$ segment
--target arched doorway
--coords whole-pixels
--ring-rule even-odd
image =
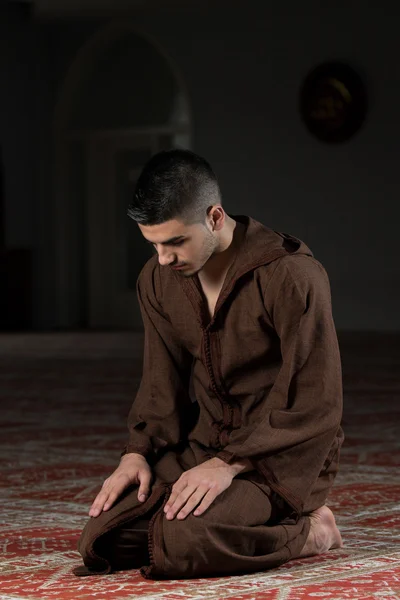
[[[135,290],[137,276],[152,251],[143,239],[136,224],[126,216],[126,210],[137,177],[145,162],[157,151],[174,147],[191,148],[191,120],[188,99],[184,84],[175,66],[155,42],[125,23],[115,23],[99,32],[82,48],[68,72],[62,87],[55,114],[56,164],[56,216],[58,271],[59,322],[61,327],[120,328],[141,329],[141,321]]]

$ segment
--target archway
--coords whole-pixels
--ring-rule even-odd
[[[150,253],[135,224],[126,217],[126,206],[136,178],[143,164],[157,151],[171,147],[191,147],[191,116],[187,91],[177,67],[155,40],[128,23],[117,23],[109,25],[95,34],[81,49],[68,71],[60,91],[54,119],[56,168],[55,173],[56,228],[58,271],[57,283],[59,322],[60,327],[140,328],[141,322],[136,302],[135,282],[137,275]]]

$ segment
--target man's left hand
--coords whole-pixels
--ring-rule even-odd
[[[183,473],[173,486],[172,491],[167,503],[164,508],[164,512],[168,520],[172,520],[177,515],[177,519],[183,519],[197,507],[193,514],[198,517],[210,506],[217,496],[230,486],[234,477],[240,472],[245,469],[244,463],[238,463],[229,465],[220,459],[215,457]]]

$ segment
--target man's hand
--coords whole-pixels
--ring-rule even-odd
[[[118,467],[104,482],[101,490],[95,499],[89,511],[89,516],[96,517],[103,511],[107,511],[112,506],[116,500],[128,486],[134,483],[139,484],[138,497],[139,501],[143,502],[149,494],[152,475],[150,467],[146,460],[142,455],[134,453],[128,453],[122,457]]]
[[[164,510],[167,519],[171,520],[177,515],[177,519],[184,519],[200,503],[193,514],[196,516],[200,515],[208,508],[218,495],[230,486],[234,477],[240,472],[246,469],[245,462],[229,465],[220,459],[215,457],[183,473],[173,486],[172,491]]]

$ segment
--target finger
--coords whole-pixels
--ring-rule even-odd
[[[103,507],[103,510],[106,511],[110,509],[122,492],[122,490],[115,490],[111,491]]]
[[[113,479],[114,483],[110,485],[109,480],[103,484],[103,488],[96,499],[94,504],[91,509],[89,513],[90,516],[96,517],[104,510],[108,510],[112,505],[116,499],[128,485],[129,481],[127,478],[116,478],[118,479]]]
[[[219,494],[217,493],[213,490],[209,490],[204,497],[201,503],[198,507],[194,512],[194,516],[198,516],[204,513],[209,507],[215,499]]]
[[[186,487],[177,497],[173,504],[171,505],[166,514],[167,519],[173,519],[181,508],[185,505],[188,499],[196,490],[196,486],[191,485]]]
[[[210,489],[205,487],[199,488],[193,493],[179,512],[177,518],[181,520],[187,517],[200,502],[208,491]]]
[[[104,505],[103,510],[108,510],[112,505],[115,501],[130,484],[131,481],[129,477],[120,475],[114,479],[112,486],[109,486],[108,490],[108,497],[106,502]]]
[[[144,470],[139,471],[138,477],[140,485],[138,492],[138,497],[139,501],[143,502],[147,497],[150,491],[150,485],[152,476],[151,471],[147,469],[142,469]]]
[[[97,496],[94,501],[91,507],[89,512],[89,516],[91,516],[95,517],[99,515],[103,508],[107,500],[109,495],[108,491],[102,490]]]
[[[187,486],[187,484],[178,480],[174,486],[173,487],[169,498],[164,508],[164,512],[167,513],[176,500],[179,495]]]

